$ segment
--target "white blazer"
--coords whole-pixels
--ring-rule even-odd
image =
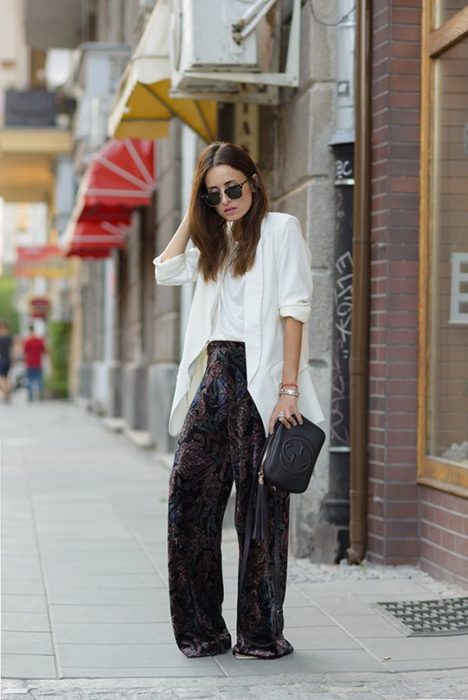
[[[266,435],[271,414],[278,400],[278,392],[282,377],[284,328],[282,317],[290,316],[304,323],[298,378],[300,396],[298,402],[300,413],[317,423],[324,420],[311,375],[309,360],[307,322],[310,314],[312,286],[311,254],[302,234],[299,221],[291,215],[280,213],[269,213],[264,218],[253,267],[245,274],[245,340],[248,389],[262,418]],[[183,352],[178,374],[169,424],[169,433],[174,436],[180,432],[186,415],[203,376],[207,362],[207,345],[210,335],[212,319],[220,286],[220,275],[217,281],[205,281],[197,269],[199,250],[193,246],[182,254],[163,262],[160,255],[154,260],[156,281],[164,285],[177,285],[197,280],[188,322]]]

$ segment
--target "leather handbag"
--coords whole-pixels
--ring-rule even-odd
[[[263,477],[269,484],[291,493],[302,493],[307,489],[318,457],[325,440],[325,434],[323,430],[304,416],[303,423],[287,428],[282,424],[277,422],[274,432],[266,441],[259,471],[263,473]]]
[[[282,424],[277,422],[273,433],[267,438],[258,470],[258,478],[253,539],[264,539],[266,531],[267,511],[265,485],[271,486],[273,490],[277,488],[290,493],[302,493],[307,489],[318,457],[325,440],[325,435],[324,431],[303,415],[303,423],[287,428]]]

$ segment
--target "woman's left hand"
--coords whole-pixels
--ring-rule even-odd
[[[281,395],[272,413],[269,423],[269,431],[271,435],[274,431],[274,427],[277,420],[278,420],[289,429],[291,427],[304,422],[298,408],[297,401],[297,397],[288,395]]]

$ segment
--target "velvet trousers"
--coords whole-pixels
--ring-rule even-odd
[[[208,359],[206,371],[190,407],[178,440],[170,482],[168,517],[169,594],[173,629],[178,648],[188,657],[211,656],[229,651],[232,641],[222,613],[224,594],[221,551],[222,520],[234,482],[236,488],[235,519],[240,561],[243,553],[246,519],[250,493],[265,440],[264,427],[257,409],[247,389],[245,347],[243,343],[228,341],[214,341],[208,344]],[[280,657],[292,652],[293,648],[283,635],[283,617],[276,612],[274,588],[274,497],[277,503],[277,516],[280,530],[281,598],[285,595],[288,549],[289,493],[268,491],[268,522],[266,540],[251,540],[244,581],[237,597],[237,639],[232,652],[266,659]]]

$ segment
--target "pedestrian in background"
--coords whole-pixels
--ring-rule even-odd
[[[33,401],[35,394],[41,399],[44,397],[43,372],[42,363],[43,356],[47,353],[46,345],[43,339],[35,334],[33,324],[29,328],[29,335],[23,340],[23,351],[26,370],[28,397],[29,401]]]
[[[5,403],[10,401],[11,388],[9,378],[12,360],[12,356],[13,338],[10,333],[8,323],[1,321],[0,324],[0,391],[2,392]]]
[[[177,644],[185,656],[196,657],[225,653],[231,646],[231,637],[222,615],[223,587],[221,564],[221,525],[232,487],[236,483],[235,522],[241,561],[249,500],[266,437],[278,420],[288,427],[302,422],[302,413],[315,422],[324,420],[309,371],[308,332],[304,328],[310,313],[312,283],[310,254],[297,219],[289,214],[269,213],[268,197],[260,174],[251,157],[242,149],[230,143],[213,143],[202,152],[196,165],[189,211],[162,254],[154,260],[156,277],[159,284],[177,285],[197,279],[168,429],[173,436],[180,431],[170,481],[168,542],[169,558],[169,591],[173,626]],[[268,539],[251,541],[242,591],[238,590],[237,613],[237,641],[232,652],[239,658],[274,659],[293,652],[293,646],[284,638],[281,605],[285,593],[288,546],[289,493],[268,489]],[[280,531],[281,601],[277,609],[274,592],[274,497],[278,507]],[[195,246],[186,250],[190,238]]]

